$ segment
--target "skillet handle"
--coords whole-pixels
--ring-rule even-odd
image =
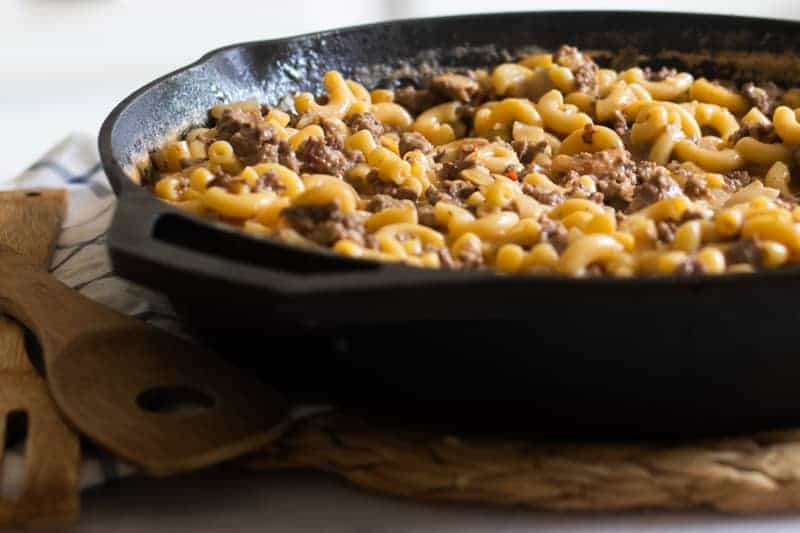
[[[175,276],[188,277],[197,283],[222,281],[243,286],[257,287],[268,292],[283,295],[306,293],[326,274],[362,273],[383,269],[379,263],[354,259],[328,252],[309,250],[267,239],[252,237],[233,228],[222,227],[187,214],[150,196],[146,191],[122,193],[109,233],[108,243],[114,268],[122,276],[162,290],[176,280]]]

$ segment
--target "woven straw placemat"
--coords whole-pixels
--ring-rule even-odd
[[[710,508],[728,512],[760,512],[800,508],[800,430],[767,432],[745,437],[705,440],[679,445],[637,444],[561,444],[454,437],[416,431],[378,429],[355,417],[333,412],[301,421],[281,440],[246,462],[249,467],[260,469],[303,468],[322,470],[343,476],[361,487],[414,499],[450,501],[522,506],[553,511],[617,511],[621,510]]]

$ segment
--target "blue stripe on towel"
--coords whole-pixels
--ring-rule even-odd
[[[70,184],[79,184],[88,183],[90,179],[102,169],[100,162],[95,164],[88,170],[84,173],[76,173],[72,172],[64,166],[56,162],[46,160],[42,160],[31,165],[28,170],[35,170],[45,168],[57,174],[66,182]]]

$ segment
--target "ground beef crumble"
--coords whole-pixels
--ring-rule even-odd
[[[783,93],[782,89],[772,82],[768,82],[758,86],[753,83],[746,83],[741,90],[742,95],[745,96],[752,106],[756,107],[766,115],[771,116],[779,101]]]
[[[228,141],[234,149],[235,154],[248,164],[258,163],[263,157],[263,143],[271,141],[273,134],[271,128],[260,124],[261,117],[256,113],[235,108],[226,109],[216,125],[218,139]]]
[[[285,185],[278,177],[276,173],[270,171],[259,177],[253,189],[253,192],[272,191],[281,191],[285,189]]]
[[[683,189],[685,194],[692,200],[705,199],[710,199],[710,194],[706,182],[700,178],[694,175],[688,177]]]
[[[478,191],[478,187],[472,183],[465,180],[454,179],[442,182],[440,190],[453,198],[463,201],[465,200],[474,193]]]
[[[588,199],[594,202],[602,204],[604,199],[604,194],[600,192],[592,190],[585,185],[581,179],[581,176],[575,171],[569,171],[562,181],[562,186],[567,189],[567,196],[575,198],[579,198]],[[595,186],[597,183],[595,180]]]
[[[473,269],[481,267],[484,263],[483,251],[479,244],[475,243],[472,241],[468,241],[468,244],[460,249],[456,255],[455,260],[458,266],[467,269]]]
[[[725,185],[727,190],[731,192],[735,192],[753,182],[753,178],[747,170],[737,170],[729,173],[724,176]]]
[[[427,155],[433,151],[433,145],[422,135],[416,132],[405,132],[400,135],[399,146],[400,155],[403,156],[409,151],[418,150]]]
[[[435,216],[434,206],[429,204],[422,204],[417,206],[418,222],[421,225],[436,229],[438,226]]]
[[[583,142],[588,145],[591,145],[593,141],[593,137],[595,130],[593,124],[589,123],[584,126],[581,137]]]
[[[688,221],[704,219],[705,215],[701,212],[689,209],[683,213],[677,221],[677,224],[680,225]]]
[[[780,142],[780,140],[775,132],[774,127],[770,124],[748,124],[741,127],[728,137],[728,144],[732,146],[736,144],[737,141],[745,137],[751,137],[763,143],[771,143]]]
[[[220,187],[225,189],[230,192],[234,185],[240,183],[241,180],[229,174],[223,170],[217,170],[214,174],[214,178],[208,183],[207,187]]]
[[[342,176],[354,164],[344,153],[327,145],[325,140],[314,137],[310,137],[301,143],[296,153],[297,158],[302,162],[301,170],[305,172]]]
[[[401,200],[386,194],[376,194],[366,203],[366,209],[372,213],[376,213],[388,208],[402,207],[403,203]]]
[[[626,117],[621,110],[615,110],[613,114],[610,122],[613,130],[621,137],[623,138],[629,133],[629,129]]]
[[[570,157],[558,157],[554,159],[552,169],[556,183],[562,184],[572,176],[569,172],[573,171],[580,175],[590,175],[594,177],[598,192],[602,193],[605,203],[617,209],[624,209],[633,199],[635,189],[639,180],[638,175],[637,163],[633,161],[628,150],[613,149],[589,153],[580,153]]]
[[[348,133],[343,123],[339,120],[323,116],[319,118],[319,124],[323,130],[326,144],[330,147],[337,150],[342,150]]]
[[[439,249],[437,253],[440,263],[440,264],[443,269],[450,270],[456,269],[458,266],[456,262],[453,258],[448,248],[444,247]]]
[[[470,77],[458,74],[448,73],[435,76],[431,82],[431,89],[442,96],[445,100],[455,100],[463,102],[469,102],[478,91],[480,87],[477,81]]]
[[[346,122],[347,126],[354,132],[365,130],[369,131],[375,139],[379,138],[384,132],[384,126],[373,114],[366,112],[364,113],[357,113],[348,118]]]
[[[515,140],[511,142],[512,147],[517,154],[519,160],[523,165],[527,165],[534,161],[535,157],[539,154],[547,151],[549,144],[545,141],[541,141],[537,143],[523,139],[521,140]]]
[[[290,144],[286,141],[280,141],[276,144],[267,144],[263,146],[263,151],[262,160],[271,163],[278,163],[288,168],[296,173],[300,172],[301,164],[298,160],[295,153]]]
[[[645,78],[649,81],[657,82],[662,81],[675,76],[679,73],[675,68],[662,67],[658,70],[654,70],[649,67],[645,67],[643,71]]]
[[[489,144],[489,140],[481,138],[470,138],[468,142],[460,142],[457,150],[446,150],[441,147],[436,147],[434,150],[434,162],[450,162],[461,161],[465,159],[471,154],[481,147]]]
[[[548,243],[552,245],[559,254],[565,250],[568,244],[568,229],[559,221],[553,220],[547,217],[542,217],[540,220],[541,230],[539,238],[539,243]]]
[[[725,251],[725,255],[726,263],[730,265],[737,264],[748,264],[758,269],[762,265],[763,253],[757,242],[752,239],[745,239],[731,244]]]
[[[342,239],[348,239],[360,244],[364,244],[364,218],[356,214],[346,214],[340,211],[336,204],[332,203],[323,205],[289,207],[282,210],[281,215],[293,229],[303,236],[323,246],[330,246]]]
[[[462,159],[450,162],[443,162],[437,172],[437,175],[440,181],[447,181],[460,179],[460,171],[475,167],[475,161],[465,160]]]
[[[300,163],[295,153],[290,144],[286,141],[280,141],[278,144],[278,162],[282,165],[296,172],[300,172]]]
[[[674,240],[677,227],[677,223],[673,221],[658,221],[656,224],[656,232],[658,240],[663,243],[668,244]]]
[[[394,101],[405,108],[411,113],[416,115],[429,108],[444,101],[442,97],[437,93],[429,89],[418,89],[412,85],[408,85],[397,89],[394,94]]]
[[[522,192],[530,196],[542,204],[553,206],[560,204],[565,200],[565,195],[559,191],[551,190],[547,190],[527,183],[522,185]]]
[[[399,200],[403,199],[415,201],[419,198],[414,190],[400,186],[394,183],[385,181],[380,178],[376,170],[372,170],[366,177],[366,182],[359,192],[368,195],[385,195]]]
[[[560,65],[568,68],[572,71],[575,78],[577,91],[587,93],[594,93],[597,89],[597,74],[599,69],[596,63],[587,55],[580,52],[577,48],[567,45],[563,45],[557,50],[553,56],[554,61]]]
[[[670,177],[669,172],[666,168],[658,166],[654,163],[650,162],[642,162],[649,164],[645,165],[640,164],[640,174],[642,181],[636,186],[633,199],[628,208],[628,212],[636,212],[656,202],[667,198],[681,195],[682,191],[679,185]]]

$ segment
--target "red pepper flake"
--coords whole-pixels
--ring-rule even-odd
[[[509,169],[505,174],[505,176],[514,181],[518,181],[519,178],[517,172],[513,169]]]

